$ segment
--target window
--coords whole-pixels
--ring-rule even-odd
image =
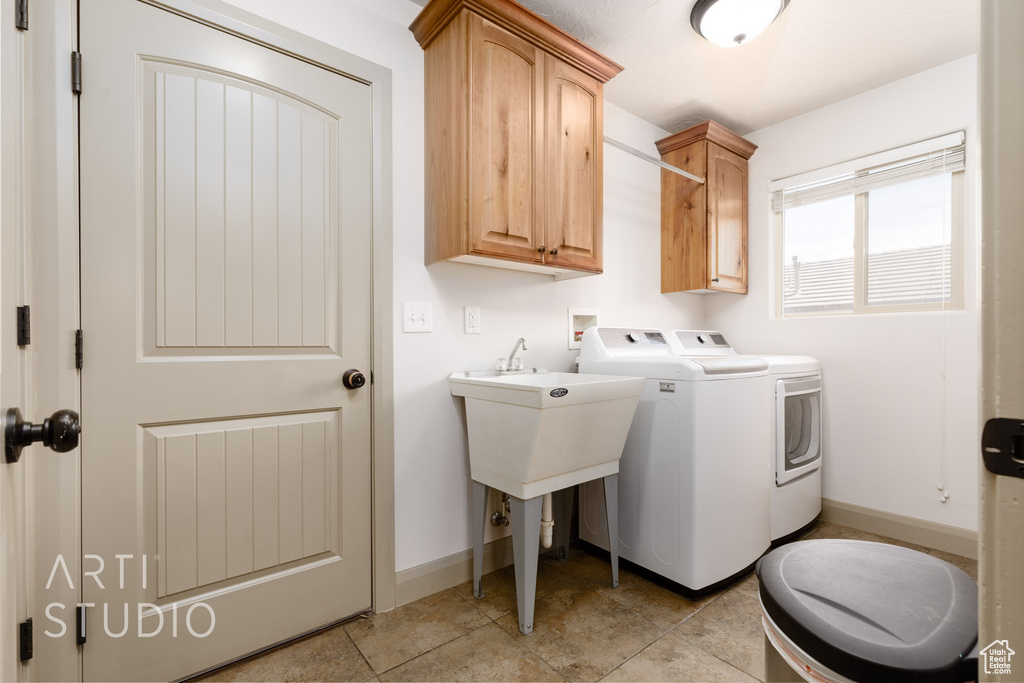
[[[776,219],[780,262],[776,264],[776,313],[780,316],[839,313],[875,313],[955,309],[963,307],[962,242],[964,214],[964,136],[961,132],[771,184],[773,209]]]

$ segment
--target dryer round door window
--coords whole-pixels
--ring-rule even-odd
[[[820,467],[821,455],[821,379],[816,377],[810,378],[779,379],[776,384],[776,483],[781,485],[812,472]]]

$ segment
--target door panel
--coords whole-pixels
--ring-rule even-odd
[[[284,94],[194,67],[143,59],[144,123],[154,128],[143,132],[154,144],[144,147],[144,166],[153,173],[155,230],[145,232],[144,282],[155,282],[155,293],[145,302],[146,330],[157,333],[146,345],[147,355],[160,355],[163,349],[203,347],[207,356],[217,347],[237,355],[240,349],[316,348],[337,350],[338,327],[337,270],[338,227],[330,222],[336,174],[339,121],[331,115]]]
[[[333,518],[337,512],[337,489],[331,454],[337,451],[338,412],[328,412],[197,423],[182,423],[143,428],[142,458],[155,464],[154,480],[143,487],[157,491],[148,501],[154,508],[149,513],[156,522],[156,549],[161,559],[157,572],[158,582],[149,598],[159,598],[328,552],[339,553]]]
[[[601,86],[597,81],[549,55],[547,59],[548,77],[547,109],[548,113],[547,184],[548,212],[547,217],[548,255],[545,261],[551,265],[568,265],[599,270],[601,242],[601,217],[602,153]]]
[[[542,181],[536,174],[543,148],[543,53],[531,44],[471,13],[469,20],[472,84],[470,175],[470,250],[475,253],[495,254],[533,261],[543,259],[537,249],[542,243],[542,200],[537,197]]]
[[[708,286],[717,290],[743,293],[747,293],[746,234],[746,204],[747,172],[746,161],[737,155],[709,141],[708,146],[708,246],[711,269]]]
[[[370,608],[370,387],[351,392],[341,385],[344,370],[370,365],[370,87],[140,2],[107,0],[82,6],[82,49],[89,54],[90,92],[82,95],[82,322],[90,353],[82,373],[83,399],[83,548],[86,573],[105,565],[96,580],[85,576],[89,640],[83,652],[87,680],[152,680],[182,677]]]

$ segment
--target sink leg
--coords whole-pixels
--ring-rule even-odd
[[[481,582],[484,536],[487,523],[487,514],[486,505],[489,487],[477,481],[472,481],[473,497],[472,524],[474,548],[473,553],[473,582],[474,596],[479,599],[483,597]]]
[[[513,541],[514,567],[520,632],[526,635],[532,633],[536,591],[541,513],[542,509],[542,496],[524,501],[515,497],[510,497],[510,506]]]
[[[612,587],[618,587],[619,583],[618,528],[618,474],[614,474],[604,477],[604,487],[606,515],[606,526],[608,530],[608,540],[612,571]]]
[[[563,563],[568,560],[574,486],[553,493],[555,525],[554,529],[556,550],[558,559]]]

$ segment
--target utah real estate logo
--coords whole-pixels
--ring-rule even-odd
[[[1015,653],[1009,646],[1008,640],[996,640],[979,652],[984,661],[984,665],[983,670],[985,674],[1011,674],[1011,658]]]

